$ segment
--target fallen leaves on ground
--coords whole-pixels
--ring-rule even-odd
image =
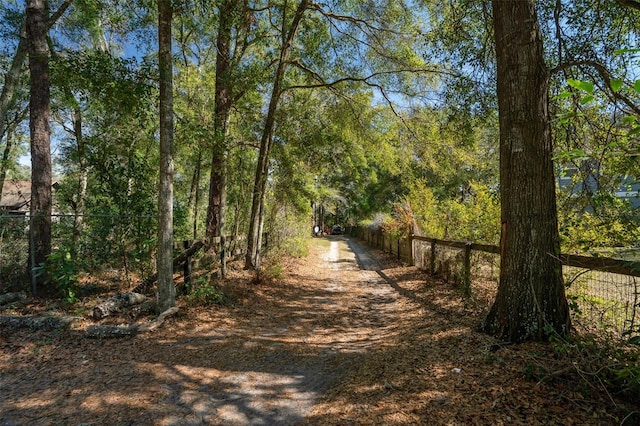
[[[63,331],[0,330],[0,424],[53,424],[331,424],[444,425],[561,424],[565,425],[640,424],[640,402],[621,399],[561,371],[572,363],[560,359],[549,344],[505,345],[476,330],[496,288],[489,283],[474,287],[475,300],[465,300],[455,284],[446,283],[375,251],[368,253],[377,262],[377,270],[361,271],[350,257],[341,253],[336,260],[327,258],[327,245],[318,241],[308,258],[280,260],[284,276],[256,283],[252,274],[231,264],[227,281],[218,288],[227,295],[223,306],[193,307],[180,302],[181,313],[154,332],[125,339],[88,340],[82,330],[92,323],[88,318]],[[16,313],[41,313],[51,308],[39,301],[17,308]],[[95,297],[73,308],[89,312]],[[108,323],[129,322],[125,314]]]

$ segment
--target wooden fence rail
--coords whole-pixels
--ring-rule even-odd
[[[632,261],[603,257],[599,257],[570,254],[561,254],[559,257],[563,265],[636,277],[640,277],[640,261]],[[396,246],[401,247],[404,243],[413,248],[413,241],[420,241],[430,243],[432,247],[431,254],[432,260],[435,256],[437,246],[444,246],[467,251],[477,251],[500,255],[500,247],[496,245],[482,244],[466,241],[452,241],[414,235],[404,239],[396,239]],[[392,250],[393,244],[386,245],[384,241],[393,242],[394,238],[386,234],[380,230],[372,231],[365,228],[356,227],[350,232],[364,239],[369,243],[388,252],[397,254],[401,259],[401,249]],[[411,264],[415,264],[412,249],[409,257],[403,259]],[[434,272],[433,265],[430,265],[430,272]],[[465,257],[465,263],[467,263],[468,253]]]
[[[583,304],[594,312],[602,325],[607,321],[621,331],[623,336],[629,333],[640,333],[638,322],[640,315],[640,283],[637,279],[640,275],[640,261],[635,260],[631,261],[611,258],[568,254],[559,254],[559,258],[564,267],[579,268],[581,272],[576,272],[570,268],[565,271],[572,278],[567,281],[571,285],[580,276],[583,281],[572,290],[573,294]],[[440,274],[447,280],[453,276],[467,295],[471,295],[472,267],[472,252],[494,255],[494,260],[480,260],[481,264],[490,265],[492,279],[497,278],[493,274],[494,267],[499,263],[500,247],[496,245],[482,244],[466,241],[453,241],[413,235],[403,238],[394,237],[385,233],[380,229],[375,230],[361,227],[354,227],[347,232],[363,240],[368,244],[397,256],[408,264],[420,266],[433,275]],[[459,253],[452,257],[445,251],[446,248],[453,249]],[[586,271],[590,273],[583,276]]]

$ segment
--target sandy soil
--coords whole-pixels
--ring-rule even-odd
[[[93,340],[83,336],[89,320],[80,321],[69,329],[60,331],[0,330],[0,425],[183,425],[210,424],[262,425],[324,424],[425,424],[461,425],[476,424],[640,424],[640,409],[617,401],[610,395],[563,380],[536,380],[530,372],[554,355],[546,345],[505,346],[475,330],[486,303],[464,301],[454,286],[428,277],[413,267],[404,266],[378,252],[371,252],[347,237],[315,238],[309,258],[283,261],[284,277],[255,285],[247,272],[232,269],[225,290],[230,300],[223,306],[190,308],[181,301],[181,314],[166,321],[160,330],[130,338]],[[31,313],[34,308],[24,307],[21,312]]]

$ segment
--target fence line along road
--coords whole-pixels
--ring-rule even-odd
[[[606,325],[611,326],[623,335],[640,334],[640,261],[568,254],[560,254],[559,259],[566,268],[564,271],[568,297],[579,307],[575,310],[574,315],[578,321],[583,320],[587,312],[591,313],[591,321],[596,321],[598,326]],[[448,279],[450,275],[460,283],[465,294],[471,296],[472,272],[472,253],[485,253],[484,258],[478,260],[486,263],[491,271],[490,279],[497,283],[497,271],[499,267],[500,247],[496,245],[482,244],[466,241],[453,241],[414,235],[403,238],[395,237],[386,233],[381,229],[372,229],[361,227],[353,227],[348,231],[352,235],[360,238],[370,245],[395,255],[406,263],[423,268],[433,275],[438,274]],[[454,255],[443,253],[448,250],[457,252]],[[456,269],[452,274],[451,267]]]

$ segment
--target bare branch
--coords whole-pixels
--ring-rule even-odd
[[[367,76],[358,77],[354,76],[343,77],[330,82],[326,81],[323,77],[313,70],[298,61],[291,61],[290,64],[309,74],[318,83],[314,84],[296,85],[289,86],[284,90],[301,89],[326,88],[333,87],[348,82],[359,82],[364,83],[372,87],[381,88],[382,86],[376,83],[372,83],[371,80],[384,75],[394,75],[406,73],[423,74],[434,74],[454,76],[459,76],[454,73],[434,68],[427,68],[413,69],[409,68],[375,72]]]
[[[329,19],[344,22],[348,22],[354,24],[359,28],[367,28],[372,34],[383,33],[385,32],[397,35],[399,35],[402,33],[396,31],[389,28],[380,27],[372,25],[370,21],[350,16],[336,14],[328,10],[323,9],[320,4],[316,3],[311,3],[310,9],[314,10],[318,12]]]
[[[50,17],[47,23],[48,27],[50,28],[66,11],[70,6],[72,4],[73,0],[66,0]]]

